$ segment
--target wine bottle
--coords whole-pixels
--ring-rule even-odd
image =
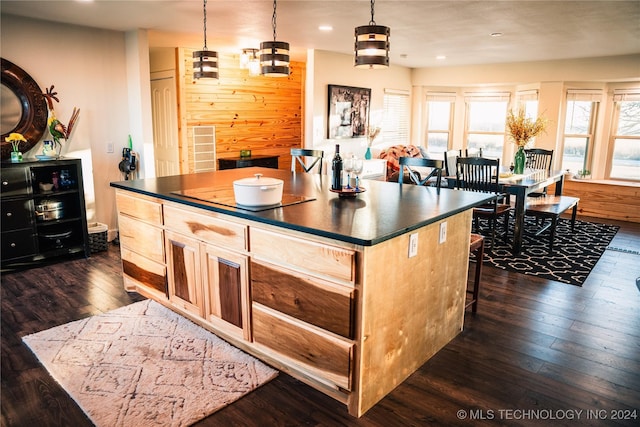
[[[339,152],[339,144],[336,144],[335,154],[332,161],[332,171],[333,169],[332,178],[332,190],[342,190],[342,176],[343,162]]]

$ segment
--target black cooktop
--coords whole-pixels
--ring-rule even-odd
[[[174,194],[195,199],[202,201],[218,204],[234,208],[255,212],[284,207],[310,201],[315,200],[315,197],[310,197],[291,194],[283,194],[281,203],[273,205],[259,206],[251,206],[241,205],[236,203],[233,191],[228,189],[204,188],[191,189],[171,192]]]

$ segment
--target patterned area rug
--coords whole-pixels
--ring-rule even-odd
[[[231,403],[275,377],[278,372],[183,317],[152,301],[146,300],[103,314],[73,322],[23,337],[23,341],[27,344],[53,377],[57,380],[97,426],[185,426],[203,418]]]
[[[618,230],[618,226],[594,223],[576,220],[575,231],[571,232],[569,219],[562,218],[558,221],[552,255],[548,252],[549,230],[538,236],[533,235],[538,228],[534,218],[526,218],[522,252],[515,257],[511,251],[511,244],[507,245],[496,235],[496,248],[492,251],[485,250],[485,262],[498,268],[578,286],[582,285],[595,265],[598,261]],[[498,231],[503,227],[498,224]]]

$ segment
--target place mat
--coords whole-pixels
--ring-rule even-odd
[[[153,301],[145,300],[107,313],[76,321],[23,337],[24,341],[52,376],[78,404],[96,426],[187,426],[228,405],[277,376],[277,372],[253,357],[232,346],[198,325]]]
[[[574,233],[571,229],[571,219],[562,218],[558,219],[552,254],[549,253],[549,230],[538,236],[533,235],[539,228],[536,222],[536,218],[526,217],[523,237],[522,252],[516,256],[512,252],[512,240],[507,244],[497,234],[495,240],[495,247],[491,250],[485,246],[485,262],[498,268],[578,286],[582,285],[618,231],[618,226],[576,220]],[[514,228],[513,218],[510,227],[510,239]],[[485,245],[490,244],[490,239],[486,238]],[[498,224],[498,231],[503,228]]]

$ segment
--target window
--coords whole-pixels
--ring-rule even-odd
[[[452,118],[456,95],[455,93],[438,93],[432,92],[427,94],[427,126],[424,144],[430,157],[436,159],[442,159],[445,153],[450,146],[453,123]]]
[[[564,132],[564,141],[562,161],[562,169],[567,169],[576,174],[579,170],[590,170],[591,159],[593,150],[592,144],[596,120],[597,108],[602,96],[600,90],[569,90],[567,93],[567,99]]]
[[[505,138],[505,131],[508,101],[509,103],[510,93],[499,93],[495,94],[468,94],[465,96],[466,106],[466,115],[467,119],[465,132],[466,136],[466,148],[473,149],[482,149],[484,157],[496,158],[500,159],[502,157]]]
[[[613,146],[611,149],[611,160],[609,178],[636,180],[640,180],[640,90],[630,91],[623,90],[621,91],[614,91],[614,117],[612,123],[612,133],[610,140]]]
[[[409,129],[410,99],[409,92],[399,90],[385,89],[384,98],[384,118],[382,128],[382,134],[385,145],[389,146],[396,145],[409,145]]]
[[[528,117],[535,119],[538,117],[538,90],[528,90],[526,91],[518,91],[516,94],[516,102],[519,108],[524,108],[525,114]]]

